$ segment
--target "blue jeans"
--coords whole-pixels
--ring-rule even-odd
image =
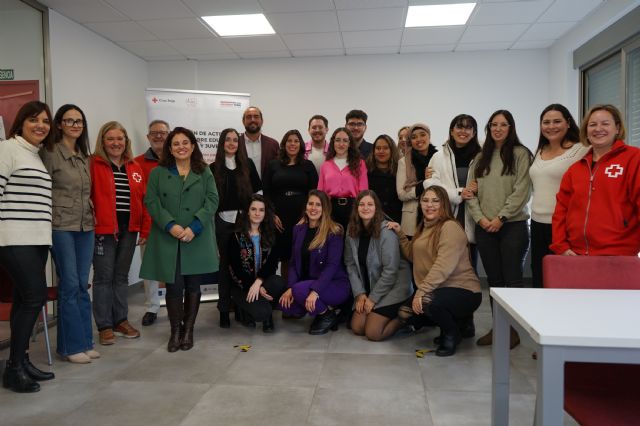
[[[124,231],[117,234],[117,238],[112,235],[96,235],[93,257],[94,276],[93,281],[93,310],[95,322],[99,331],[113,328],[126,320],[128,315],[128,276],[137,241],[137,232]]]
[[[94,236],[94,231],[59,231],[53,230],[53,257],[59,279],[58,287],[57,352],[63,356],[75,354],[92,349],[94,345],[91,318],[91,302],[88,291],[88,280],[93,252]]]
[[[526,221],[505,222],[500,230],[494,233],[487,232],[477,224],[475,229],[476,243],[481,259],[487,275],[488,282],[490,287],[523,287],[523,277],[524,263],[529,246],[529,229]]]

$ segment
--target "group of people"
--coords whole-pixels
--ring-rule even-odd
[[[479,253],[490,286],[523,287],[523,267],[529,245],[532,251],[533,286],[542,287],[541,259],[551,252],[568,255],[636,255],[640,250],[640,150],[625,144],[625,130],[619,110],[610,105],[596,105],[586,115],[580,128],[564,105],[552,104],[541,113],[539,144],[534,154],[520,142],[512,114],[504,109],[492,113],[485,126],[484,144],[480,145],[476,119],[466,113],[453,117],[444,146],[434,147],[429,126],[421,122],[399,129],[397,144],[390,135],[379,135],[372,144],[364,139],[368,116],[363,110],[351,110],[327,141],[328,119],[316,114],[308,121],[309,142],[296,129],[286,132],[280,143],[262,133],[263,115],[259,108],[249,107],[243,113],[244,134],[231,128],[221,131],[214,163],[206,164],[193,131],[157,119],[149,124],[149,150],[134,158],[127,130],[115,120],[102,125],[90,155],[86,117],[77,105],[63,105],[53,118],[46,103],[29,102],[20,109],[6,141],[0,142],[0,264],[8,270],[14,284],[14,302],[11,314],[11,347],[2,385],[17,392],[36,392],[40,381],[52,379],[54,374],[37,369],[28,358],[29,336],[46,296],[45,266],[50,248],[59,278],[57,353],[72,363],[87,363],[97,358],[91,323],[92,311],[102,346],[116,343],[116,337],[137,338],[141,334],[128,322],[128,275],[136,245],[144,248],[140,276],[145,279],[147,310],[141,322],[147,327],[157,320],[159,283],[166,285],[166,304],[170,325],[169,352],[192,349],[202,284],[218,281],[220,328],[231,327],[230,312],[246,327],[261,323],[265,333],[274,331],[273,309],[281,309],[284,319],[314,315],[309,334],[325,334],[344,320],[354,333],[375,341],[387,339],[403,327],[439,326],[436,356],[453,356],[461,339],[475,336],[473,316],[482,299],[476,268]],[[89,269],[93,263],[93,302],[88,293]],[[492,344],[491,331],[476,342],[480,345]],[[512,329],[511,347],[520,341]],[[531,226],[528,206],[531,199]]]

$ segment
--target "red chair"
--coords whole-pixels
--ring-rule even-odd
[[[611,426],[636,425],[640,424],[640,365],[632,364],[585,363],[570,362],[565,364],[564,409],[581,425],[604,425]],[[549,255],[543,258],[543,279],[545,288],[608,289],[640,290],[640,258],[633,256],[567,256]]]
[[[0,265],[0,303],[13,303],[13,283],[9,274]],[[42,319],[48,358],[48,364],[50,367],[53,363],[52,355],[47,323],[46,302],[42,309],[41,315]],[[47,302],[57,301],[57,287],[47,287]],[[35,338],[35,328],[34,330],[34,340]]]

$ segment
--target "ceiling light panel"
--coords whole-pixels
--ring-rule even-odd
[[[466,24],[477,3],[459,3],[457,4],[427,5],[409,6],[406,20],[405,27],[419,27],[442,26],[462,25]]]
[[[246,15],[233,15],[211,16],[203,16],[202,18],[216,33],[222,37],[245,36],[276,34],[274,30],[264,15],[265,14],[248,14]]]

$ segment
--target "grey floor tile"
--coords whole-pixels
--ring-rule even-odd
[[[427,407],[424,392],[411,390],[368,389],[364,386],[360,388],[346,389],[327,388],[319,387],[315,393],[307,424],[315,426],[338,426],[347,425],[358,426],[385,425],[428,426],[432,425],[431,416]]]
[[[417,337],[415,333],[400,332],[395,336],[383,342],[373,342],[368,340],[363,336],[357,336],[345,328],[341,328],[339,331],[332,334],[328,352],[333,353],[368,354],[408,354],[413,353],[416,347],[416,341]]]
[[[102,356],[98,359],[94,360],[89,364],[73,364],[65,361],[57,360],[52,368],[58,378],[73,379],[79,379],[88,381],[107,382],[114,380],[120,372],[126,369],[151,353],[151,349],[126,348],[121,345],[116,344],[108,347],[98,348]]]
[[[314,393],[314,388],[295,387],[250,386],[216,384],[205,394],[181,424],[183,426],[217,425],[234,426],[248,426],[252,425],[261,426],[269,425],[286,426],[295,426],[304,425]]]
[[[151,383],[147,382],[114,381],[109,386],[95,394],[90,400],[64,418],[59,419],[60,425],[93,425],[138,426],[143,425],[166,426],[179,424],[183,419],[209,389],[209,385],[162,382]]]
[[[355,355],[351,354],[330,354],[326,354],[326,359],[319,382],[319,386],[324,388],[345,389],[357,388],[372,389],[405,389],[419,391],[423,389],[423,385],[420,376],[417,372],[416,359],[414,355],[386,355],[364,354]]]
[[[217,383],[224,384],[297,387],[316,387],[326,354],[309,352],[279,352],[263,351],[253,348],[249,352],[240,353]]]

